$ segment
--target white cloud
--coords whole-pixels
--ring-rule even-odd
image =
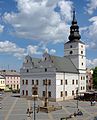
[[[86,0],[88,1],[86,11],[90,14],[92,14],[94,11],[95,10],[97,9],[97,0]]]
[[[15,56],[19,57],[24,55],[25,51],[25,49],[23,48],[18,47],[16,44],[8,41],[3,41],[5,42],[0,42],[0,53],[1,53],[5,54],[3,53],[9,54],[13,54]]]
[[[95,68],[93,67],[97,66],[97,58],[96,58],[92,60],[87,59],[86,61],[87,65],[87,67],[91,68]]]
[[[56,50],[54,49],[50,49],[50,51],[47,47],[46,49],[45,47],[44,52],[46,52],[50,54],[55,54],[56,52]]]
[[[55,54],[56,52],[56,50],[55,49],[51,49],[50,52],[50,54]]]
[[[36,54],[37,55],[41,55],[43,53],[38,50],[40,48],[37,46],[28,45],[27,48],[27,53],[31,55]]]
[[[42,55],[45,50],[46,50],[51,54],[55,54],[56,52],[56,50],[52,49],[48,50],[48,47],[47,49],[45,45],[45,49],[42,45],[40,47],[40,44],[36,46],[37,45],[29,45],[25,48],[22,48],[17,45],[16,44],[9,41],[3,41],[5,42],[0,42],[0,53],[5,54],[10,54],[18,58],[19,59],[20,59],[29,54],[29,55],[33,56],[31,55]]]
[[[4,26],[0,24],[0,33],[3,32]]]
[[[64,2],[63,0],[58,2],[58,6],[60,7],[60,12],[62,17],[65,18],[65,19],[68,23],[68,20],[71,20],[71,16],[72,6],[72,2],[70,1],[66,1]]]
[[[88,48],[97,49],[97,16],[95,16],[89,19],[90,25],[81,29],[81,31],[86,38],[87,40],[88,38],[88,42],[86,39],[87,45],[86,47]]]
[[[16,35],[24,38],[28,38],[36,40],[39,40],[47,42],[51,41],[55,43],[58,42],[62,42],[67,40],[69,27],[67,21],[70,21],[71,19],[71,8],[73,4],[71,1],[63,0],[27,0],[17,0],[17,7],[19,12],[17,13],[5,13],[4,16],[4,20],[8,23],[12,25],[14,29]],[[58,12],[54,11],[55,7],[59,7],[60,8],[60,12]],[[62,18],[63,15],[64,20],[60,19]]]

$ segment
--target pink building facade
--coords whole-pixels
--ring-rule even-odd
[[[86,87],[87,91],[94,89],[93,88],[93,75],[92,77],[93,73],[93,70],[87,69],[86,72]]]
[[[0,70],[1,74],[5,77],[5,83],[6,87],[11,88],[13,90],[19,90],[20,88],[20,73],[19,73],[14,70],[2,70],[1,72]]]

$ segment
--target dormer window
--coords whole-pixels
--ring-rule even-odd
[[[30,61],[26,60],[26,64],[27,63]]]
[[[27,69],[27,72],[29,72],[29,69]]]
[[[47,68],[45,68],[45,72],[47,72]]]
[[[72,48],[72,45],[70,45],[70,48]]]

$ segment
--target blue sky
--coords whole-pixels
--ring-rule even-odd
[[[22,65],[24,58],[27,54],[31,55],[33,57],[42,57],[42,55],[44,51],[48,51],[48,53],[59,56],[64,56],[64,44],[67,40],[68,42],[69,29],[72,19],[72,11],[74,7],[76,11],[76,16],[80,29],[81,39],[86,45],[86,49],[87,67],[93,67],[97,66],[97,0],[44,0],[0,0],[0,69],[15,69],[19,70]]]

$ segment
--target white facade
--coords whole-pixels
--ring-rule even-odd
[[[40,98],[44,99],[45,95],[45,88],[44,81],[47,80],[49,81],[48,90],[48,96],[50,100],[57,101],[62,101],[68,99],[73,99],[78,93],[82,93],[86,92],[86,60],[85,49],[85,45],[84,43],[80,41],[79,28],[77,24],[77,22],[75,18],[75,12],[73,12],[73,18],[72,25],[70,28],[70,33],[69,40],[68,42],[64,44],[64,50],[65,54],[64,57],[53,56],[46,53],[43,54],[43,58],[39,59],[40,58],[31,58],[29,55],[25,57],[25,59],[22,67],[20,71],[21,77],[20,92],[21,96],[26,97],[32,96],[33,90],[34,89],[32,89],[34,85],[37,85],[38,91],[38,93],[37,93],[39,97]]]
[[[79,76],[78,72],[73,73],[75,72],[72,71],[71,73],[65,72],[60,72],[55,69],[57,69],[54,63],[55,63],[55,59],[54,61],[53,57],[46,53],[47,54],[44,54],[42,59],[36,62],[38,64],[34,63],[33,58],[29,57],[31,56],[26,56],[25,60],[24,61],[23,66],[20,71],[21,73],[20,91],[21,96],[25,97],[29,97],[32,96],[32,87],[35,85],[37,85],[38,89],[38,94],[39,98],[45,99],[43,94],[45,91],[45,84],[44,86],[43,81],[47,79],[49,81],[50,79],[50,85],[48,85],[48,92],[49,96],[48,96],[50,100],[55,101],[62,101],[67,99],[71,99],[75,97],[76,95],[77,88],[81,85],[80,84],[84,85],[84,82],[82,79],[83,82],[79,82]],[[64,58],[60,58],[60,60],[66,58],[62,57]],[[83,90],[79,90],[82,91],[83,93]],[[38,80],[38,84],[37,82]],[[56,57],[55,58],[56,60]],[[72,63],[71,64],[72,66]]]
[[[71,43],[66,43],[64,46],[65,56],[70,58],[77,69],[79,73],[78,77],[79,83],[78,90],[79,88],[79,93],[82,93],[86,91],[86,61],[85,48],[85,44],[81,42],[69,42]]]

